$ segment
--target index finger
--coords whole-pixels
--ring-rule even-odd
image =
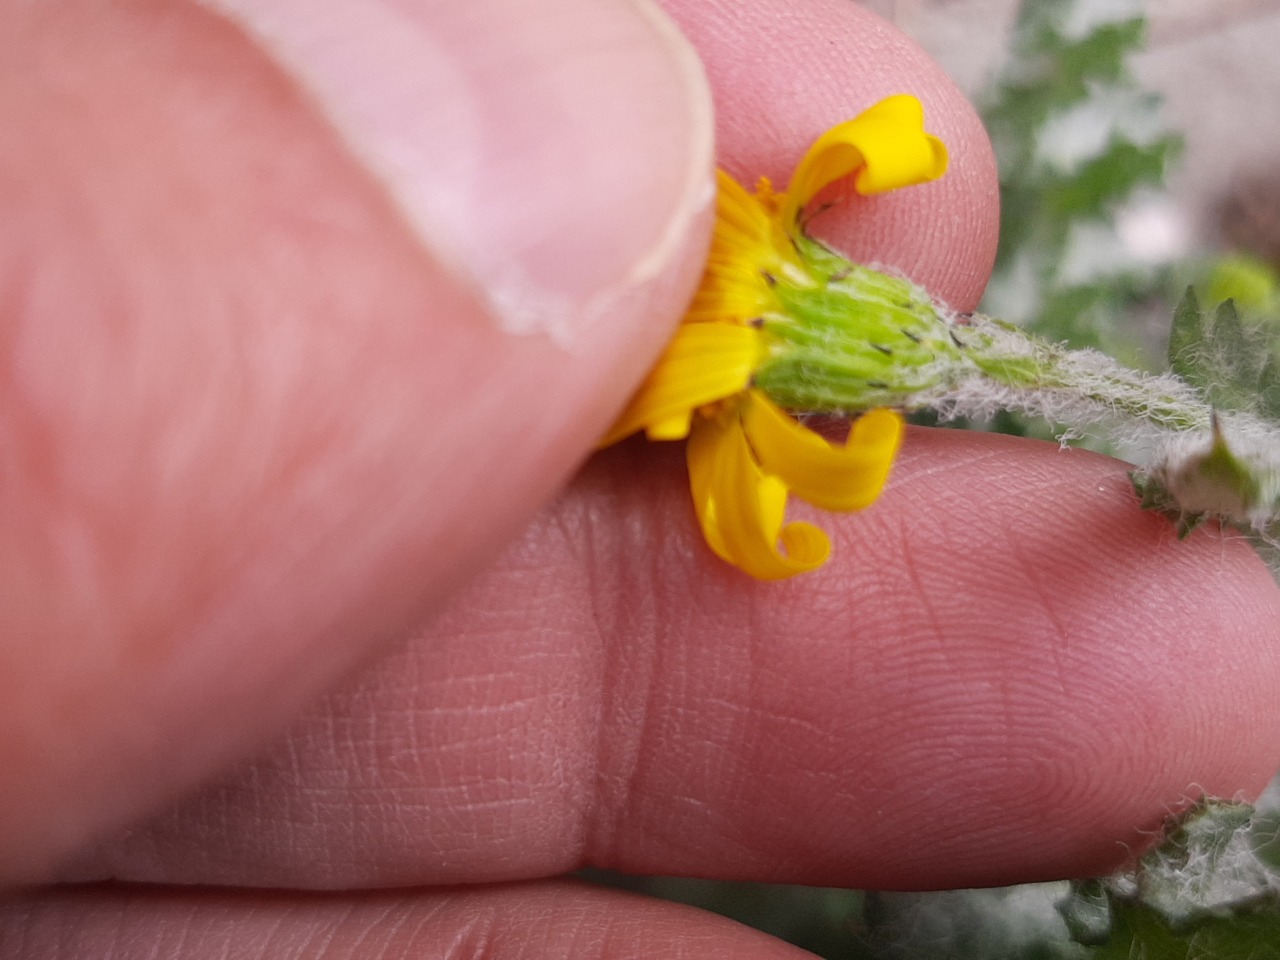
[[[891,486],[874,508],[834,526],[835,557],[817,573],[781,583],[759,583],[720,563],[700,542],[683,496],[679,454],[630,444],[600,459],[446,615],[345,690],[325,700],[272,751],[158,819],[104,846],[79,864],[76,875],[219,884],[338,887],[498,881],[561,873],[587,863],[638,872],[879,888],[959,887],[1095,874],[1115,864],[1188,795],[1258,790],[1280,758],[1273,689],[1280,678],[1280,596],[1245,544],[1201,533],[1180,544],[1165,521],[1138,510],[1121,463],[1016,438],[914,430]]]
[[[717,0],[667,0],[666,7],[701,52],[714,95],[718,161],[743,184],[751,187],[761,175],[785,185],[799,156],[821,133],[887,96],[909,92],[924,104],[927,129],[946,142],[951,162],[945,177],[931,183],[875,197],[862,197],[850,192],[814,224],[815,231],[855,261],[887,266],[928,287],[933,295],[961,311],[975,308],[990,274],[998,240],[999,194],[993,152],[979,117],[949,77],[917,46],[891,26],[857,5],[831,0],[790,5],[763,2],[746,4]]]

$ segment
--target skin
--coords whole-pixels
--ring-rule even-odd
[[[1,956],[585,956],[793,957],[798,951],[699,912],[551,879],[586,864],[643,872],[884,888],[955,887],[1089,874],[1110,868],[1188,797],[1256,792],[1279,763],[1280,595],[1245,544],[1208,530],[1177,544],[1166,522],[1138,510],[1119,462],[1012,438],[912,430],[885,497],[860,516],[814,518],[832,533],[836,556],[820,573],[782,584],[756,584],[720,563],[697,541],[678,448],[632,441],[582,462],[681,314],[709,228],[706,210],[682,199],[710,170],[700,83],[660,49],[629,95],[670,109],[648,193],[624,193],[602,217],[644,252],[659,208],[677,225],[660,269],[567,350],[545,337],[507,334],[451,260],[412,233],[387,192],[261,44],[197,7],[144,2],[0,9],[0,384],[0,770]],[[785,176],[813,135],[884,94],[913,91],[953,154],[945,180],[880,198],[851,198],[823,216],[819,232],[853,256],[898,267],[961,310],[974,306],[992,263],[997,213],[992,155],[970,107],[925,56],[859,8],[837,0],[802,5],[669,0],[668,10],[701,58],[713,98],[717,160],[742,179]],[[53,879],[114,883],[39,890]]]

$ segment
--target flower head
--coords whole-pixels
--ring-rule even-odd
[[[718,173],[717,211],[712,243],[701,284],[666,351],[603,440],[605,446],[642,429],[651,440],[688,439],[687,458],[695,509],[707,544],[723,559],[759,579],[780,579],[821,566],[831,550],[826,534],[810,523],[784,521],[789,492],[820,508],[840,511],[861,510],[879,497],[904,432],[901,415],[884,407],[864,412],[853,424],[844,444],[832,444],[789,415],[757,383],[757,375],[787,349],[764,320],[773,317],[795,328],[796,304],[806,291],[820,290],[831,277],[815,267],[833,255],[804,235],[804,208],[830,182],[852,175],[855,190],[867,195],[941,177],[948,162],[943,144],[923,130],[923,110],[916,98],[899,94],[824,133],[803,156],[785,192],[778,194],[764,178],[751,194],[724,171]]]

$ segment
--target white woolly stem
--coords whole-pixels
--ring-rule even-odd
[[[920,400],[948,416],[987,417],[1000,410],[1012,410],[1044,418],[1055,423],[1078,429],[1104,421],[1125,420],[1140,434],[1208,430],[1213,411],[1200,393],[1172,374],[1152,375],[1126,368],[1107,355],[1094,350],[1073,350],[1034,339],[1019,328],[982,315],[975,315],[956,331],[973,369],[946,388]]]

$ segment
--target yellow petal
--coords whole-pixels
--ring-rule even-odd
[[[716,217],[712,242],[702,280],[686,314],[685,322],[723,321],[727,320],[746,321],[759,316],[774,304],[773,294],[763,276],[764,272],[776,271],[779,258],[775,245],[772,215],[758,199],[722,170],[718,170]]]
[[[764,580],[782,579],[816,568],[826,561],[831,547],[825,534],[813,525],[800,522],[784,525],[787,490],[783,481],[764,473],[754,459],[735,409],[729,409],[721,417],[700,420],[693,430],[686,450],[694,505],[707,543],[718,556],[756,578]]]
[[[923,107],[914,96],[896,95],[879,102],[855,118],[830,129],[817,140],[801,160],[787,188],[781,223],[788,228],[802,208],[827,184],[857,171],[853,186],[861,194],[874,194],[938,178],[946,171],[947,153],[943,142],[923,130]]]
[[[655,419],[650,421],[645,428],[647,438],[654,441],[671,440],[680,440],[686,438],[690,432],[693,410],[688,410],[666,419]]]
[[[691,411],[744,390],[760,361],[763,348],[759,331],[753,327],[733,324],[687,323],[680,326],[656,365],[600,444],[607,446],[643,428],[655,439],[680,439],[688,435]]]
[[[881,493],[900,445],[904,429],[901,415],[886,409],[871,410],[854,422],[844,445],[833,445],[789,416],[759,392],[752,390],[742,413],[746,436],[763,470],[780,478],[793,493],[812,504],[827,510],[848,511],[862,509],[871,504]]]

